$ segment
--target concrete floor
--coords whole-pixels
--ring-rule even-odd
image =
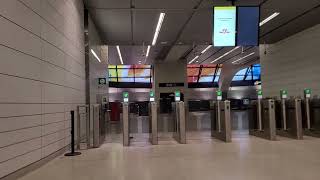
[[[188,144],[182,145],[169,141],[161,141],[160,145],[152,146],[139,142],[134,143],[132,147],[122,147],[122,145],[117,143],[103,145],[102,148],[83,151],[81,156],[71,158],[62,156],[54,160],[37,170],[20,179],[23,180],[101,180],[211,180],[215,179],[226,180],[312,180],[319,179],[320,173],[320,139],[308,137],[301,141],[282,138],[279,141],[273,142],[245,135],[246,134],[235,134],[232,143],[226,143],[208,138],[201,139],[195,138],[188,141]]]

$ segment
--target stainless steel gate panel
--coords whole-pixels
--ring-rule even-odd
[[[173,112],[175,124],[174,125],[174,131],[173,135],[174,139],[181,144],[186,144],[186,126],[185,121],[185,109],[184,102],[177,102],[173,103],[173,108],[174,112]]]
[[[123,127],[123,146],[129,146],[130,144],[130,134],[129,129],[130,131],[129,122],[129,103],[124,103],[122,104],[123,108],[123,123],[122,121]]]
[[[158,118],[157,107],[157,103],[155,102],[150,102],[150,113],[149,113],[151,124],[150,122],[151,126],[150,141],[152,145],[157,145],[158,143]]]
[[[312,99],[308,98],[306,98],[303,103],[304,104],[303,113],[303,126],[304,134],[309,136],[318,137],[320,138],[320,99],[316,98]]]
[[[212,115],[212,123],[211,136],[223,141],[227,142],[231,142],[232,140],[231,120],[230,109],[231,111],[230,101],[219,101],[215,103],[214,108]]]

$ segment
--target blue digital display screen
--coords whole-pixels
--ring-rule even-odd
[[[236,45],[236,16],[237,8],[233,6],[230,6],[226,7],[214,7],[214,24],[213,43],[215,47],[234,46]]]
[[[240,46],[258,46],[259,44],[259,27],[260,11],[259,7],[238,7],[237,24],[238,25],[237,32],[237,45]]]

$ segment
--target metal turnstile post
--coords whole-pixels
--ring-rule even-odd
[[[286,108],[286,99],[281,99],[281,109],[282,123],[283,130],[287,130],[287,123]]]
[[[150,141],[152,145],[157,145],[158,143],[158,128],[157,107],[157,103],[155,102],[150,102],[150,111],[151,127],[151,134]]]
[[[181,144],[186,144],[186,126],[185,121],[185,109],[184,102],[175,102],[174,108],[175,112],[175,131],[173,135],[174,139]]]
[[[258,126],[258,130],[261,131],[262,131],[262,104],[261,99],[258,99],[257,104],[257,112]]]
[[[130,141],[129,124],[129,103],[125,103],[121,104],[123,105],[123,146],[128,146],[130,145]]]
[[[305,116],[306,120],[306,125],[307,125],[306,129],[309,130],[311,129],[311,124],[310,109],[310,98],[306,98],[305,101],[305,114],[306,112]]]
[[[96,104],[98,105],[92,105],[93,111],[93,117],[92,115],[93,119],[93,146],[94,148],[98,148],[100,145],[101,144],[100,139],[100,133],[101,135],[100,130],[100,105]]]
[[[265,112],[261,115],[263,115],[263,118],[267,118],[264,120],[264,128],[266,132],[266,136],[267,136],[269,140],[273,140],[274,142],[276,139],[276,128],[275,111],[275,102],[273,99],[269,99],[265,101],[263,105],[264,110],[262,111]]]
[[[230,101],[218,101],[214,107],[217,109],[213,110],[216,112],[216,116],[214,117],[214,113],[212,118],[214,118],[216,119],[213,119],[211,127],[213,128],[211,131],[211,136],[226,142],[231,142],[231,138],[232,134],[231,125],[230,105]]]
[[[90,146],[90,119],[89,115],[90,109],[88,105],[80,105],[82,106],[77,106],[77,144],[76,142],[77,149],[78,149],[82,148],[80,146],[81,143],[85,143],[88,149]],[[84,138],[85,142],[81,142]],[[82,133],[84,130],[84,134]]]

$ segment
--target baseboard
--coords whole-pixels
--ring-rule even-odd
[[[4,177],[0,178],[0,180],[15,180],[37,169],[41,167],[57,157],[61,155],[67,151],[70,147],[69,145],[59,150],[44,158],[31,164],[16,171]]]

